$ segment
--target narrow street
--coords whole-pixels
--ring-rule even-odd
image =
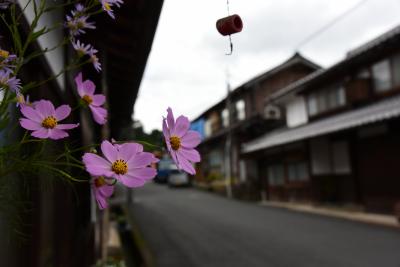
[[[142,233],[155,258],[157,266],[189,267],[194,266],[246,266],[311,267],[341,267],[365,266],[378,267],[400,267],[400,231],[392,229],[325,217],[260,206],[256,204],[231,200],[209,193],[190,188],[181,188],[171,189],[166,186],[151,183],[142,188],[135,190],[135,202],[133,212]]]

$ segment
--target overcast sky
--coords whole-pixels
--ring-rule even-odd
[[[226,94],[226,70],[229,69],[231,86],[235,88],[241,84],[279,64],[293,55],[299,43],[325,25],[360,2],[360,0],[242,0],[230,0],[230,14],[239,14],[244,22],[243,32],[232,35],[234,50],[233,55],[226,56],[229,46],[228,37],[221,36],[214,27],[217,19],[227,16],[226,0],[165,0],[152,49],[135,106],[134,117],[142,122],[146,131],[161,127],[161,116],[165,115],[167,106],[172,107],[176,115],[184,114],[192,119],[223,98]],[[302,55],[325,68],[344,58],[346,52],[400,24],[400,0],[367,0],[360,7],[311,41],[298,49]]]

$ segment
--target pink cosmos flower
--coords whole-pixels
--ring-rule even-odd
[[[114,191],[114,186],[107,183],[105,178],[101,176],[99,177],[94,177],[91,184],[92,190],[99,208],[100,209],[102,210],[108,207],[107,198],[111,197]]]
[[[201,139],[199,133],[193,130],[189,130],[190,124],[188,118],[184,116],[179,116],[175,122],[171,107],[167,109],[167,118],[163,118],[163,132],[166,144],[170,154],[179,169],[181,169],[192,175],[194,175],[196,172],[192,164],[196,162],[200,162],[201,158],[197,150],[193,149],[200,143]]]
[[[80,72],[75,78],[75,82],[77,86],[78,93],[81,98],[89,107],[92,113],[94,119],[98,124],[102,125],[106,123],[107,119],[107,110],[100,106],[105,103],[105,96],[101,94],[94,94],[95,90],[95,84],[90,80],[82,81],[82,73]]]
[[[31,135],[38,138],[43,139],[49,138],[55,140],[67,137],[70,135],[64,130],[76,128],[80,124],[59,124],[59,120],[60,121],[66,118],[71,113],[71,108],[67,105],[62,105],[55,109],[53,104],[49,101],[45,100],[41,100],[36,102],[31,106],[25,105],[21,105],[21,112],[27,118],[20,118],[20,125],[25,129],[33,131]]]
[[[159,161],[152,153],[143,152],[143,146],[136,143],[127,143],[115,145],[106,140],[101,143],[101,150],[104,156],[103,158],[93,153],[85,153],[83,157],[83,162],[85,165],[87,171],[93,176],[103,176],[116,179],[122,182],[125,186],[133,188],[143,186],[145,182],[155,177],[157,171],[153,168],[149,167],[150,164]]]

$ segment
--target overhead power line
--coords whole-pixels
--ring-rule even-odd
[[[338,16],[331,21],[327,24],[320,28],[316,31],[304,39],[297,45],[295,50],[297,51],[298,50],[303,46],[321,34],[334,25],[347,16],[355,11],[369,0],[361,0],[355,5]]]

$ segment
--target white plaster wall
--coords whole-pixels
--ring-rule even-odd
[[[58,45],[63,39],[64,35],[63,30],[63,26],[62,26],[42,36],[38,40],[39,44],[42,49],[46,48],[50,49]],[[64,15],[62,10],[58,9],[48,12],[42,15],[35,30],[41,30],[44,26],[49,27],[53,27],[57,23],[64,23]],[[64,47],[61,47],[54,50],[45,54],[45,56],[54,74],[59,73],[63,68],[65,63],[64,56]],[[26,8],[25,12],[25,16],[29,24],[33,21],[34,17],[34,11],[32,2],[34,1],[32,0],[28,7]],[[58,84],[61,89],[65,90],[64,85],[64,75],[60,75],[57,79]],[[17,0],[21,7],[24,7],[30,1],[26,0]],[[48,0],[48,4],[51,5],[60,4],[61,1]],[[38,4],[40,3],[40,0],[35,0]]]
[[[287,126],[290,127],[295,127],[304,124],[308,122],[308,118],[307,114],[306,103],[303,97],[298,96],[288,101],[286,105],[286,116]]]

